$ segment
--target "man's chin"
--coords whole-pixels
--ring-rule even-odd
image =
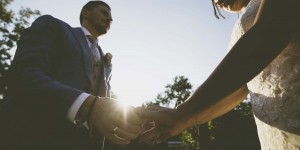
[[[106,34],[108,30],[100,29],[101,30],[97,30],[99,35],[101,35]]]

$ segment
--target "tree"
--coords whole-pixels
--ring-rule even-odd
[[[187,78],[183,76],[176,76],[173,81],[175,83],[171,84],[168,84],[165,86],[166,90],[162,93],[158,94],[155,100],[154,99],[154,104],[160,104],[167,107],[175,107],[177,106],[186,100],[190,95],[192,91],[192,85],[189,83],[188,78]]]
[[[8,10],[8,5],[13,1],[11,0],[1,0],[0,3],[0,57],[0,105],[5,95],[4,94],[8,87],[7,86],[6,79],[5,79],[7,71],[9,68],[11,62],[12,54],[11,50],[16,46],[16,41],[19,39],[22,32],[29,24],[30,19],[32,19],[32,18],[40,15],[40,12],[37,10],[32,10],[29,8],[21,8],[19,11],[15,12],[11,11],[13,10]]]
[[[187,78],[183,76],[176,76],[173,81],[173,84],[168,84],[164,87],[167,89],[162,93],[158,94],[154,101],[154,102],[148,104],[154,104],[163,106],[171,108],[176,107],[183,102],[189,97],[192,92],[192,86],[190,82],[189,84],[188,78]],[[199,149],[199,141],[197,137],[199,129],[199,125],[188,129],[182,132],[182,134],[170,140],[181,140],[182,144],[182,148],[186,150],[195,150]]]

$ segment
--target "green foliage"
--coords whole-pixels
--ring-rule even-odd
[[[183,76],[176,76],[173,81],[173,84],[167,84],[167,86],[165,86],[166,90],[162,93],[158,94],[154,102],[151,102],[151,104],[157,105],[159,104],[168,107],[175,107],[177,106],[186,100],[190,95],[192,91],[192,85],[189,83],[188,78],[187,78]]]
[[[246,116],[253,117],[252,108],[251,103],[250,105],[250,100],[248,100],[248,97],[244,102],[239,104],[239,105],[234,108],[235,111],[240,112],[238,113],[242,116]]]
[[[176,76],[174,79],[172,84],[167,84],[167,86],[165,86],[166,90],[162,93],[158,94],[154,101],[155,102],[150,102],[145,105],[159,105],[167,107],[175,107],[182,103],[183,102],[191,95],[192,91],[192,86],[190,82],[189,84],[188,78],[187,78],[183,76]],[[182,147],[181,148],[185,150],[198,150],[199,148],[199,141],[197,138],[198,129],[197,131],[197,126],[188,129],[184,131],[183,132],[178,138],[180,139],[182,143]]]
[[[200,149],[200,145],[198,144],[200,144],[194,137],[192,133],[193,133],[193,129],[191,128],[188,129],[182,132],[180,138],[182,142],[182,148],[185,150],[198,150]]]
[[[13,12],[12,10],[8,10],[8,5],[13,1],[11,0],[1,0],[0,3],[0,103],[2,103],[2,99],[4,98],[4,92],[6,91],[7,87],[5,76],[6,73],[9,68],[11,61],[13,52],[9,52],[16,46],[16,41],[19,39],[22,32],[29,24],[30,19],[32,19],[32,18],[40,15],[40,12],[36,10],[32,10],[28,8],[22,8],[17,12]]]

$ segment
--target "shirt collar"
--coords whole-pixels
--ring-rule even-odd
[[[85,36],[92,36],[92,35],[85,27],[81,26],[82,31],[83,31]],[[97,44],[98,42],[98,37],[96,40]]]

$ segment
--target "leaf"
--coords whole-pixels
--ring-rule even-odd
[[[7,7],[12,1],[13,0],[1,0],[0,3],[0,72],[0,82],[1,80],[0,89],[0,100],[1,100],[6,96],[3,94],[6,89],[7,91],[7,86],[4,79],[6,70],[8,70],[9,67],[11,63],[11,53],[9,53],[9,50],[16,46],[16,42],[19,38],[24,29],[28,27],[30,21],[33,21],[33,17],[34,18],[40,15],[40,12],[37,10],[32,10],[29,8],[22,8],[16,13],[11,10],[8,10]]]

